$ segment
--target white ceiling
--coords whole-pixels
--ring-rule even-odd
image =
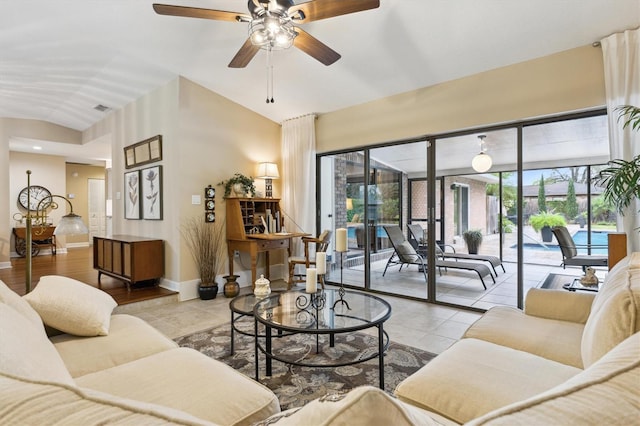
[[[93,109],[98,103],[116,109],[180,75],[196,82],[276,122],[308,113],[323,113],[592,43],[612,33],[640,26],[640,0],[381,0],[380,8],[301,25],[304,29],[343,56],[328,68],[295,48],[274,53],[275,79],[274,104],[265,104],[266,90],[265,54],[261,51],[245,69],[231,69],[226,66],[247,37],[247,24],[157,15],[153,10],[151,0],[0,0],[0,117],[28,118],[48,121],[82,131],[103,118],[104,114]],[[242,12],[247,10],[247,0],[161,0],[165,3]]]

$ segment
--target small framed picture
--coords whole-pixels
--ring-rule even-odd
[[[125,196],[124,205],[125,211],[124,213],[125,219],[129,219],[136,220],[140,219],[140,172],[136,170],[137,171],[125,172],[124,175],[124,192]]]
[[[157,135],[124,148],[125,162],[125,167],[130,168],[162,160],[162,135]]]
[[[204,197],[207,198],[211,198],[209,199],[215,198],[215,188],[213,188],[210,184],[209,186],[205,188],[205,193]]]
[[[128,147],[124,149],[125,157],[125,168],[131,168],[135,166],[135,149],[132,147]]]
[[[215,213],[213,212],[205,212],[205,222],[210,223],[216,222],[215,221]]]
[[[140,176],[142,191],[142,215],[143,219],[154,220],[162,220],[162,188],[162,166],[153,166],[140,171]]]

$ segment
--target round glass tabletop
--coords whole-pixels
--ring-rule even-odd
[[[391,314],[391,307],[389,303],[379,297],[367,293],[355,291],[345,291],[342,299],[338,290],[329,289],[312,294],[302,291],[292,291],[272,295],[256,303],[254,309],[254,315],[260,323],[277,329],[295,332],[326,333],[346,332],[364,329],[377,325],[387,320]]]

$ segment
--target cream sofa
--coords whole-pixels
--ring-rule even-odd
[[[222,363],[191,349],[181,348],[139,318],[127,315],[110,315],[116,303],[105,293],[65,277],[50,276],[42,278],[34,291],[22,298],[0,281],[0,425],[45,425],[140,424],[239,425],[252,424],[280,411],[277,397],[267,388]],[[46,324],[68,332],[48,338],[42,321]]]
[[[373,387],[362,387],[342,395],[321,398],[302,407],[274,415],[262,424],[279,426],[292,425],[454,425],[458,424],[475,425],[628,425],[640,423],[640,253],[634,253],[611,270],[598,294],[533,289],[528,292],[524,311],[507,307],[493,307],[467,330],[463,338],[397,386],[394,398]]]

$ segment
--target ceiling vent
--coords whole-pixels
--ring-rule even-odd
[[[108,111],[110,108],[101,104],[99,104],[94,107],[95,110],[102,112]]]

